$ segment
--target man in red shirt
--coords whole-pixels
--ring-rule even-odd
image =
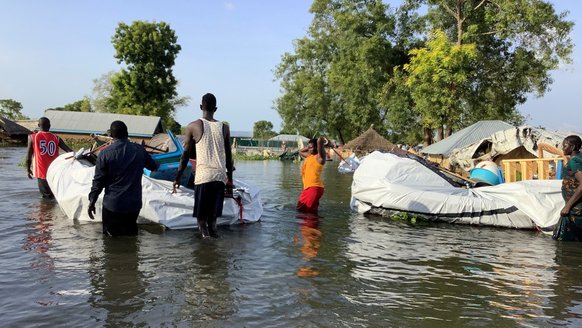
[[[27,173],[30,180],[33,178],[33,173],[31,169],[32,159],[34,154],[35,166],[34,178],[35,176],[38,181],[38,186],[43,198],[55,198],[47,182],[46,177],[49,165],[59,156],[59,148],[71,153],[72,149],[68,147],[60,137],[50,132],[50,120],[45,117],[41,117],[38,122],[39,131],[29,136],[28,143],[28,150],[26,160]]]

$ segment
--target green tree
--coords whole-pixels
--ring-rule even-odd
[[[91,108],[96,112],[115,112],[118,106],[115,101],[111,95],[113,89],[112,80],[113,76],[117,73],[115,71],[111,71],[107,73],[102,75],[98,78],[93,80],[93,92],[91,102]]]
[[[456,117],[447,122],[447,129],[461,128],[483,119],[498,119],[519,123],[523,118],[516,107],[525,102],[530,93],[541,96],[548,90],[551,83],[550,71],[557,68],[560,62],[569,62],[573,46],[570,36],[573,23],[566,20],[567,12],[556,13],[551,3],[541,0],[405,0],[406,9],[413,12],[427,12],[422,16],[424,29],[416,31],[421,34],[439,29],[445,32],[449,40],[457,45],[473,45],[475,49],[475,57],[471,65],[464,68],[464,73],[470,86],[458,100],[455,106]],[[441,114],[438,109],[434,116]]]
[[[262,140],[268,139],[277,135],[277,133],[273,131],[273,125],[270,121],[262,120],[254,123],[253,130],[253,137],[256,139],[264,139]]]
[[[450,126],[459,122],[462,115],[462,101],[470,91],[471,85],[469,74],[469,69],[476,54],[475,46],[471,44],[452,44],[443,31],[435,30],[428,41],[425,48],[411,50],[411,62],[402,67],[409,74],[405,84],[409,88],[415,104],[414,110],[420,118],[421,125],[424,129],[424,136],[425,146],[431,143],[432,129],[439,129],[439,140],[443,138],[442,131],[443,126]]]
[[[363,132],[372,124],[382,128],[386,127],[387,111],[382,105],[383,87],[389,81],[393,66],[404,64],[406,58],[404,50],[392,46],[395,39],[395,16],[390,13],[388,6],[379,1],[349,0],[315,0],[310,9],[314,16],[306,37],[295,41],[294,53],[285,53],[275,72],[276,78],[280,80],[283,93],[275,102],[275,107],[283,120],[283,130],[297,130],[303,135],[327,134],[337,137],[343,142],[353,138]]]
[[[177,42],[177,36],[167,23],[159,22],[136,21],[129,25],[120,22],[111,40],[115,49],[115,57],[119,63],[125,64],[125,68],[109,77],[112,87],[110,93],[109,105],[115,105],[114,111],[119,113],[154,116],[160,116],[166,126],[177,127],[174,123],[175,108],[187,104],[189,98],[178,98],[176,89],[177,81],[173,74],[173,66],[181,47]]]
[[[12,99],[0,99],[0,116],[5,117],[11,120],[25,120],[30,118],[22,114],[23,107],[21,103]]]
[[[90,99],[87,97],[82,98],[84,99],[66,105],[63,107],[55,108],[57,109],[66,111],[87,112],[92,112]]]

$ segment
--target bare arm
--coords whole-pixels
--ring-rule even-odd
[[[71,152],[73,151],[59,136],[59,147],[65,151],[67,152]]]
[[[184,146],[184,150],[181,156],[180,163],[176,175],[174,183],[174,188],[179,187],[180,185],[180,181],[182,177],[184,171],[187,166],[190,156],[190,151],[194,148],[195,150],[195,143],[193,139],[191,127],[192,123],[187,127],[186,132]]]
[[[318,156],[317,160],[321,165],[325,164],[327,156],[325,148],[325,146],[328,142],[326,138],[324,137],[319,137],[317,141],[318,152]]]
[[[223,131],[225,151],[226,162],[227,174],[228,181],[227,183],[227,187],[229,184],[232,188],[233,180],[233,165],[232,152],[230,140],[230,130],[228,125],[224,124],[223,125]]]
[[[203,126],[201,120],[197,120],[189,124],[186,130],[185,140],[184,147],[184,151],[181,156],[180,163],[173,186],[174,186],[174,191],[180,186],[180,182],[183,172],[187,166],[189,158],[196,158],[195,144],[201,139],[203,131]]]
[[[28,178],[31,179],[33,178],[32,170],[31,170],[33,151],[34,153],[33,146],[32,136],[31,134],[28,138],[27,152],[26,159],[26,165]]]
[[[575,191],[574,193],[566,203],[560,213],[561,216],[567,216],[569,213],[574,204],[576,204],[582,197],[582,171],[578,171],[577,173],[576,171],[575,178],[576,178],[578,182],[578,186]]]

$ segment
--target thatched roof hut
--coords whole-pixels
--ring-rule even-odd
[[[343,148],[348,148],[357,153],[369,153],[376,150],[383,151],[393,151],[396,146],[376,132],[371,126],[370,128],[356,138],[347,143]]]
[[[0,139],[13,143],[26,143],[28,136],[32,132],[28,129],[4,117],[0,117]]]

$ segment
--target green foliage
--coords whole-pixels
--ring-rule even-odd
[[[381,106],[382,88],[389,81],[393,66],[402,64],[403,51],[393,47],[391,40],[395,33],[395,20],[388,7],[380,1],[330,0],[315,0],[310,8],[314,16],[307,36],[296,41],[294,53],[285,53],[276,71],[276,77],[281,80],[282,96],[276,100],[275,108],[283,119],[283,131],[297,131],[303,135],[326,134],[337,138],[344,142],[357,136],[372,124],[378,127],[385,127],[387,111]]]
[[[101,79],[99,87],[106,93],[108,89],[108,83],[111,83],[110,94],[104,98],[103,109],[118,113],[161,117],[166,126],[175,127],[174,115],[176,106],[185,106],[190,98],[178,98],[176,89],[177,83],[172,70],[181,47],[177,42],[177,37],[169,25],[163,22],[158,23],[154,22],[136,21],[129,25],[120,22],[111,41],[116,51],[115,56],[119,63],[125,64],[125,68]]]
[[[0,99],[0,116],[5,117],[11,120],[24,120],[29,118],[22,113],[23,107],[21,103],[12,99]]]
[[[257,139],[264,140],[268,139],[277,135],[277,133],[273,131],[273,125],[270,121],[262,120],[254,123],[253,130],[253,138]]]
[[[117,105],[115,101],[111,95],[113,89],[112,80],[113,76],[117,73],[115,71],[111,71],[98,78],[93,80],[94,85],[93,88],[93,94],[91,104],[92,109],[96,112],[113,112],[117,109]]]
[[[411,224],[415,224],[419,222],[423,222],[428,220],[426,218],[417,215],[406,212],[395,212],[390,215],[391,220],[400,221],[406,222]]]
[[[88,97],[84,97],[83,99],[66,105],[63,107],[54,108],[57,110],[71,111],[82,112],[90,112],[92,111],[91,107],[91,103]]]
[[[426,47],[412,50],[410,63],[403,66],[404,71],[409,74],[405,84],[409,89],[412,98],[415,103],[414,112],[418,114],[422,127],[438,128],[444,125],[450,126],[457,123],[462,115],[462,100],[470,90],[469,69],[476,56],[475,44],[452,44],[443,31],[435,30],[427,42]]]
[[[551,83],[550,72],[562,62],[569,63],[573,45],[570,34],[574,24],[566,19],[568,13],[556,13],[552,4],[542,0],[404,0],[400,9],[393,11],[379,0],[315,0],[310,9],[314,16],[306,36],[295,41],[293,52],[284,54],[274,74],[280,80],[282,95],[275,102],[275,107],[283,120],[283,131],[305,135],[326,134],[344,142],[357,136],[372,124],[384,135],[388,134],[392,141],[415,144],[424,133],[425,142],[431,137],[433,128],[460,129],[482,119],[496,119],[523,124],[524,118],[517,109],[531,93],[540,96],[547,92]]]
[[[460,109],[459,116],[449,122],[451,128],[462,128],[482,119],[498,119],[520,124],[524,119],[516,107],[525,102],[531,93],[541,96],[548,90],[551,83],[550,71],[557,68],[560,62],[570,63],[573,45],[570,34],[574,23],[566,20],[567,13],[556,13],[552,4],[543,0],[406,0],[404,6],[408,12],[418,13],[423,12],[424,28],[416,32],[424,34],[436,29],[444,31],[451,42],[460,45],[475,45],[476,54],[472,64],[464,69],[464,73],[468,78],[470,88],[457,101],[456,107]]]
[[[266,156],[259,154],[249,154],[235,153],[237,154],[233,154],[233,158],[235,161],[240,160],[279,160],[278,156]]]

